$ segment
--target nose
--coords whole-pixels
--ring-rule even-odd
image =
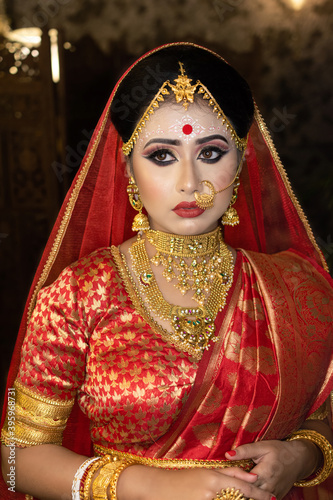
[[[176,187],[178,192],[189,194],[193,194],[198,188],[199,183],[198,176],[196,170],[195,162],[190,158],[183,158],[178,165],[178,172],[177,185]]]

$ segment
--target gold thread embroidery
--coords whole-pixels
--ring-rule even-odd
[[[313,413],[306,419],[308,420],[323,420],[329,416],[329,399],[328,399]]]
[[[94,450],[95,454],[100,456],[109,455],[118,459],[127,459],[135,461],[143,465],[161,468],[171,469],[212,468],[225,468],[233,466],[236,467],[241,467],[246,470],[250,470],[253,468],[254,464],[252,460],[238,460],[234,461],[222,460],[209,460],[187,459],[167,459],[163,458],[157,459],[135,455],[127,452],[122,452],[109,448],[98,445],[94,445]]]

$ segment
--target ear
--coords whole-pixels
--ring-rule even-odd
[[[131,178],[129,177],[133,176],[133,170],[132,166],[131,157],[126,156],[125,159],[126,166],[125,171],[125,173],[126,177]]]

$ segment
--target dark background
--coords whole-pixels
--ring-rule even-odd
[[[25,300],[39,259],[64,195],[79,165],[90,135],[118,78],[126,67],[142,53],[160,44],[175,41],[189,41],[205,45],[221,54],[248,80],[297,195],[312,226],[316,238],[331,266],[333,253],[332,140],[333,124],[333,3],[329,0],[305,0],[301,10],[294,10],[291,0],[187,0],[179,1],[127,0],[0,0],[0,161],[0,273],[1,335],[0,339],[1,383],[3,387]],[[9,32],[25,27],[38,27],[44,31],[43,43],[37,57],[28,56],[23,62],[29,69],[19,65],[17,74],[11,74],[9,70],[15,63],[15,55],[7,41]],[[52,27],[59,31],[61,81],[56,84],[51,80],[48,31]]]

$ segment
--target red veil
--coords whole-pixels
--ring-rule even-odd
[[[36,301],[38,291],[43,287],[53,282],[64,268],[79,258],[101,247],[119,244],[133,235],[130,227],[135,213],[128,202],[126,188],[128,181],[124,174],[125,168],[124,158],[121,150],[122,142],[111,121],[109,112],[113,97],[121,81],[136,63],[148,56],[150,52],[143,56],[129,68],[115,87],[96,128],[80,168],[63,204],[45,249],[31,288],[14,351],[8,379],[8,387],[12,387],[20,362],[20,350],[25,334],[27,325]],[[236,207],[240,215],[240,225],[236,227],[225,227],[225,240],[233,247],[270,254],[289,249],[295,249],[307,259],[329,280],[326,264],[316,242],[307,220],[292,190],[286,174],[258,110],[255,108],[255,119],[250,132],[245,164],[242,171],[240,189]],[[88,455],[92,454],[90,442],[81,439],[82,434],[89,435],[87,420],[78,407],[74,407],[65,432],[64,445],[80,453]],[[1,498],[19,498],[24,496],[9,493],[6,485],[2,482],[0,489],[2,493]],[[4,409],[2,424],[4,420],[6,408]]]

